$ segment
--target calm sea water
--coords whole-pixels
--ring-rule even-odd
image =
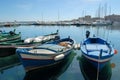
[[[74,39],[77,43],[81,43],[85,38],[85,34],[86,30],[89,30],[91,33],[91,35],[92,37],[94,33],[95,35],[105,39],[109,42],[114,46],[114,48],[118,50],[118,54],[114,55],[111,61],[111,63],[114,63],[116,67],[112,68],[112,75],[110,80],[120,80],[120,63],[119,58],[120,60],[120,53],[119,55],[120,49],[120,27],[112,26],[107,26],[99,27],[101,26],[96,27],[88,26],[82,26],[78,27],[74,26],[19,26],[17,27],[1,27],[0,30],[10,31],[11,30],[16,29],[16,32],[21,32],[22,36],[22,40],[23,39],[31,37],[34,37],[42,35],[46,35],[47,34],[56,32],[56,30],[59,30],[59,34],[61,37],[62,38],[68,37],[69,36]],[[67,62],[64,62],[57,67],[57,66],[53,69],[54,68],[50,68],[50,70],[46,69],[45,71],[43,70],[38,70],[30,73],[26,73],[23,66],[22,65],[18,65],[12,66],[8,68],[4,69],[0,71],[0,80],[84,80],[84,78],[80,69],[79,60],[77,59],[81,54],[80,50],[75,50],[68,61],[67,59]],[[47,74],[44,73],[46,72]]]

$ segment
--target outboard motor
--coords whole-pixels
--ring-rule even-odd
[[[90,34],[90,32],[88,31],[86,31],[86,38],[88,38]]]
[[[60,36],[59,35],[55,36],[55,39],[53,40],[59,40],[60,38]]]
[[[16,34],[12,31],[8,32],[11,34],[9,35],[14,35]]]

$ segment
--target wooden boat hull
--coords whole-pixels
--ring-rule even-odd
[[[5,36],[2,36],[0,39],[0,43],[1,43],[4,42],[2,43],[7,42],[13,42],[17,40],[20,40],[21,38],[21,34],[19,33],[20,34],[9,35],[9,34]]]
[[[20,59],[24,66],[27,71],[32,70],[39,68],[53,65],[58,63],[62,61],[71,53],[73,49],[73,45],[74,41],[73,40],[69,38],[64,38],[66,39],[61,39],[57,41],[53,41],[53,42],[42,45],[35,48],[31,48],[27,49],[29,48],[23,49],[17,49],[16,52],[19,56]],[[63,45],[59,44],[64,42],[66,42],[68,45],[67,46],[62,44]],[[69,45],[68,43],[69,41]]]
[[[46,54],[41,55],[37,54],[39,55],[24,54],[20,53],[20,55],[18,51],[17,53],[19,54],[20,58],[20,59],[22,62],[24,66],[27,71],[33,70],[39,68],[41,68],[53,65],[54,64],[56,64],[62,61],[62,59],[63,61],[65,57],[66,58],[72,51],[72,50],[73,49],[69,50],[68,51],[63,53],[65,56],[62,58],[58,59],[60,60],[55,60],[55,56],[57,56],[61,54],[55,55],[44,55]]]
[[[40,43],[42,42],[38,43],[40,42],[27,44],[22,42],[21,43],[17,42],[19,43],[15,43],[5,44],[0,44],[0,57],[3,57],[12,55],[16,53],[16,49],[19,48],[33,48],[34,47],[42,44],[46,42]]]
[[[88,62],[92,64],[94,68],[99,69],[100,72],[104,67],[107,63],[108,65],[108,62],[110,62],[112,55],[111,57],[101,61],[102,60],[99,60],[95,61],[94,58],[92,60],[90,57],[83,55],[82,55]]]
[[[28,43],[24,43],[24,40],[21,40],[21,37],[19,36],[11,40],[3,41],[5,42],[0,42],[0,57],[3,57],[15,54],[17,48],[24,48],[29,47],[29,48],[41,45],[42,44],[50,41],[54,41],[59,39],[61,37],[57,34],[59,33],[51,33],[53,34],[44,35],[46,36],[50,36],[48,35],[52,36],[56,36],[54,38],[42,41],[43,42],[34,42]]]

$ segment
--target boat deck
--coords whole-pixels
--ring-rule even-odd
[[[59,45],[51,44],[47,44],[43,45],[38,47],[38,48],[30,50],[28,51],[31,53],[44,54],[57,54],[55,53],[60,52],[66,49],[65,47]]]
[[[104,51],[105,51],[109,50],[108,46],[103,44],[87,44],[86,46],[87,50],[98,50],[98,51],[102,49]]]
[[[55,54],[55,52],[49,50],[43,49],[33,49],[29,51],[30,53],[41,54]]]
[[[89,55],[99,56],[100,54],[101,49],[102,51],[102,56],[106,56],[110,54],[109,53],[110,50],[108,46],[103,44],[87,44],[86,47],[86,49]]]

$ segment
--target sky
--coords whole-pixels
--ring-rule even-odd
[[[62,20],[66,20],[77,19],[78,17],[82,17],[86,15],[91,15],[93,17],[97,16],[97,14],[99,6],[101,6],[101,8],[104,14],[103,8],[105,11],[105,6],[107,6],[106,14],[120,14],[120,8],[119,10],[120,4],[120,0],[0,0],[0,22],[3,21],[35,21],[39,20],[40,21],[44,20],[45,21],[51,21]],[[103,13],[102,15],[104,15]]]

